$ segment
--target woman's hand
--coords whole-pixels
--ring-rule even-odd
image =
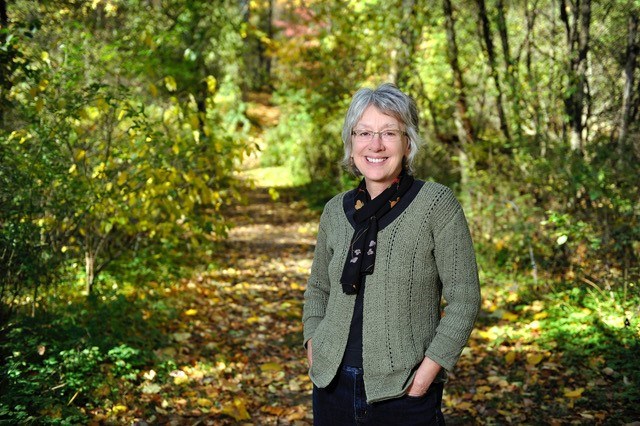
[[[307,343],[307,355],[308,365],[310,369],[312,365],[312,340],[310,339]]]
[[[416,372],[414,379],[407,392],[407,395],[413,397],[418,397],[422,396],[426,393],[438,374],[441,368],[441,366],[429,358],[425,357]]]

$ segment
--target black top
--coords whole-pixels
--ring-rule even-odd
[[[362,335],[363,311],[364,287],[366,283],[366,274],[362,279],[360,290],[357,294],[346,350],[342,360],[343,365],[362,368],[363,367],[362,354]],[[425,181],[415,180],[412,186],[393,209],[379,220],[378,225],[379,232],[391,223],[407,208],[423,186]],[[355,227],[355,222],[352,217],[355,211],[355,188],[344,195],[343,202],[344,211],[350,223]]]

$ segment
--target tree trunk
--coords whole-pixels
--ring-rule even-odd
[[[500,128],[507,141],[510,141],[510,134],[507,119],[504,111],[503,100],[504,96],[503,93],[502,86],[496,64],[496,57],[491,32],[490,23],[487,14],[485,0],[476,0],[479,10],[479,15],[482,34],[484,42],[484,46],[486,50],[491,74],[498,93],[496,101],[496,106],[500,122]]]
[[[546,152],[546,145],[545,138],[541,138],[543,131],[543,125],[540,92],[538,89],[538,78],[536,77],[532,68],[533,54],[533,40],[535,39],[534,30],[535,19],[537,18],[536,9],[538,1],[535,1],[533,7],[529,8],[528,0],[524,4],[527,30],[525,36],[524,44],[525,46],[525,54],[526,78],[530,88],[529,95],[531,100],[534,118],[533,116],[535,128],[535,140],[540,143],[540,155],[545,158]]]
[[[518,68],[517,64],[519,61],[514,60],[511,55],[509,37],[507,28],[505,7],[503,0],[498,0],[496,7],[497,11],[497,25],[502,47],[506,79],[510,95],[510,101],[512,112],[512,122],[515,127],[516,136],[519,141],[522,137],[522,122],[520,106],[520,91],[518,87]],[[528,28],[527,37],[533,29]],[[537,6],[537,0],[534,5],[534,11]],[[525,9],[525,13],[528,14],[528,10]],[[525,1],[525,8],[528,6]]]
[[[401,9],[402,17],[399,34],[400,44],[399,49],[396,56],[396,60],[394,66],[396,72],[392,71],[391,76],[399,87],[406,88],[410,83],[410,78],[412,74],[412,60],[414,56],[416,44],[420,35],[416,27],[417,15],[417,6],[415,0],[403,0]]]
[[[628,39],[626,53],[626,62],[624,72],[625,78],[621,116],[620,128],[618,142],[618,149],[621,155],[623,155],[628,133],[629,124],[631,120],[631,111],[634,82],[634,75],[637,65],[637,56],[640,47],[638,43],[638,12],[629,15],[628,28]]]
[[[582,152],[584,147],[584,142],[582,134],[588,118],[583,118],[585,106],[585,91],[587,87],[587,58],[589,50],[589,45],[591,14],[591,0],[572,0],[571,7],[571,18],[568,14],[566,0],[560,0],[560,15],[565,27],[569,51],[570,60],[568,73],[569,77],[569,85],[566,90],[565,101],[565,111],[569,119],[570,129],[570,146],[573,151]]]
[[[458,52],[452,6],[450,0],[443,0],[443,6],[445,18],[445,23],[448,45],[448,55],[449,63],[453,73],[454,79],[454,86],[456,90],[456,110],[457,116],[456,122],[461,143],[471,143],[475,141],[474,129],[468,116],[468,108],[466,98],[463,76],[458,59]]]
[[[6,29],[8,26],[8,20],[7,7],[6,0],[0,0],[0,29]],[[3,75],[5,71],[2,65],[0,65],[0,89],[10,89],[10,85],[7,77]],[[4,99],[0,99],[0,127],[4,126],[4,115],[5,103]],[[0,45],[5,43],[5,35],[0,33]],[[9,55],[6,55],[4,59],[8,62],[10,61]],[[5,77],[7,79],[5,82]]]
[[[6,0],[0,0],[0,28],[6,28],[8,25],[8,20],[7,7]]]
[[[86,277],[85,279],[87,296],[91,295],[93,291],[93,286],[95,278],[94,267],[95,269],[95,256],[88,247],[85,252],[85,273]]]

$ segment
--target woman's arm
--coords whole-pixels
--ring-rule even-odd
[[[321,218],[311,271],[304,296],[303,318],[302,316],[303,325],[304,343],[306,347],[310,348],[309,340],[313,337],[316,329],[324,317],[329,297],[330,285],[328,273],[328,268],[331,257],[331,252],[327,245],[327,235],[325,229],[328,215],[324,212]]]
[[[424,355],[444,368],[449,370],[453,368],[469,338],[480,307],[480,291],[477,267],[473,244],[466,219],[459,203],[451,201],[448,214],[441,214],[442,221],[434,231],[434,241],[435,245],[434,254],[440,279],[442,283],[442,293],[446,303],[444,310],[444,315],[441,319],[434,337]],[[449,196],[454,197],[450,191]]]

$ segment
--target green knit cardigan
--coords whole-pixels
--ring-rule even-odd
[[[446,380],[446,371],[453,368],[469,338],[480,306],[480,292],[476,261],[470,232],[462,209],[451,189],[428,181],[402,213],[378,233],[377,252],[373,274],[367,277],[364,287],[363,330],[363,363],[365,390],[369,403],[399,397],[405,394],[413,379],[416,368],[426,356],[444,367],[437,381]],[[330,384],[339,369],[346,347],[356,296],[343,294],[340,278],[354,230],[344,212],[343,199],[346,192],[336,196],[327,203],[321,216],[313,262],[304,297],[303,319],[305,344],[312,338],[312,366],[309,374],[315,385],[322,388]],[[442,295],[447,303],[442,316],[441,311]]]

